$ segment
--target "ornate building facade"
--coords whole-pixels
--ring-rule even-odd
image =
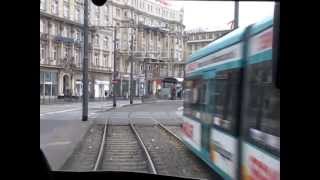
[[[96,7],[89,0],[89,98],[105,97],[105,92],[111,93],[112,89],[112,80],[114,51],[116,52],[116,67],[118,83],[116,85],[116,95],[120,96],[124,96],[128,95],[130,86],[129,79],[130,69],[129,56],[132,52],[134,61],[133,60],[134,80],[133,84],[134,95],[141,95],[146,93],[155,94],[156,90],[160,88],[162,80],[167,77],[183,77],[183,70],[184,66],[183,57],[183,50],[184,46],[182,34],[184,29],[183,20],[183,10],[174,10],[156,1],[146,0],[108,0],[106,4],[101,7]],[[40,98],[53,98],[69,96],[73,96],[78,97],[82,95],[82,78],[83,44],[83,0],[40,0]],[[114,49],[114,30],[109,26],[117,26],[116,51]],[[128,26],[136,28],[121,28]],[[133,42],[132,51],[131,51],[131,42]],[[141,87],[146,90],[141,92]]]

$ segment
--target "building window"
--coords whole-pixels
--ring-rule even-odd
[[[99,57],[98,53],[95,53],[95,62],[94,62],[97,67],[99,64]]]
[[[97,6],[95,9],[95,14],[96,24],[99,24],[100,14],[100,10]]]
[[[70,37],[71,39],[72,35],[72,28],[67,26],[66,29],[67,37]]]
[[[50,72],[40,71],[40,96],[56,96],[57,94],[57,73],[55,72]]]
[[[51,6],[51,10],[53,14],[58,14],[58,0],[53,0]]]
[[[80,7],[77,5],[75,9],[76,9],[75,12],[75,21],[79,22],[80,20]]]
[[[69,18],[69,1],[64,1],[64,16],[65,18]]]
[[[116,10],[116,16],[119,17],[120,17],[120,9],[118,7]]]
[[[107,66],[107,55],[105,53],[103,56],[103,63],[102,61],[103,65],[102,63],[103,67],[105,67]]]
[[[74,58],[74,62],[77,66],[78,65],[80,61],[78,60],[80,59],[79,56],[79,49],[75,49]]]
[[[46,4],[46,0],[40,0],[40,10],[45,10]]]
[[[104,41],[104,47],[107,48],[108,48],[108,38],[109,37],[105,36]]]
[[[54,45],[53,52],[53,60],[57,60],[58,58],[58,45]]]
[[[45,58],[45,53],[46,49],[45,48],[45,44],[41,43],[40,46],[40,57],[41,59],[39,60],[44,60]]]
[[[109,7],[107,6],[105,6],[105,20],[108,21],[109,17],[108,19],[109,15],[108,17],[109,11]]]
[[[127,11],[124,12],[124,17],[127,17]]]
[[[58,34],[57,31],[57,24],[56,23],[52,23],[51,30],[50,34],[51,33],[53,35],[57,35]]]
[[[107,55],[106,59],[107,57],[107,63],[108,67],[111,67],[112,65],[112,63],[110,59],[109,60],[109,55]]]
[[[96,35],[95,38],[95,43],[98,47],[99,43],[99,35]]]
[[[40,19],[40,32],[43,33],[44,31],[44,23],[42,19]]]
[[[69,58],[70,56],[70,54],[71,48],[67,46],[65,46],[64,51],[64,58]]]

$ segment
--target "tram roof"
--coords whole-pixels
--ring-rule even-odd
[[[208,55],[218,51],[222,49],[232,45],[242,40],[245,32],[248,26],[240,28],[239,28],[212,42],[211,43],[195,52],[188,58],[187,63],[190,63]],[[251,29],[250,34],[255,34],[272,25],[273,21],[273,17],[268,17],[256,23],[252,26],[252,31]]]
[[[273,25],[273,17],[271,16],[272,17],[268,17],[252,25],[252,27],[250,31],[250,35],[252,35],[256,34]]]

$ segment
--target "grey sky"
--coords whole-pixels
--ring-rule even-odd
[[[234,2],[227,1],[169,1],[171,7],[181,9],[179,8],[184,7],[184,23],[186,26],[186,30],[195,29],[200,28],[210,30],[215,30],[230,29],[230,26],[227,24],[233,19],[234,9]],[[264,18],[273,15],[274,2],[239,2],[239,25],[240,27],[251,24]]]

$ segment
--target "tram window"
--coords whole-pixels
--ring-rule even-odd
[[[238,69],[234,70],[229,70],[217,73],[217,74],[215,78],[215,84],[214,93],[212,98],[214,99],[213,116],[213,124],[218,127],[223,129],[231,133],[235,132],[234,131],[234,126],[236,119],[237,107],[236,107],[238,100],[238,96],[239,72],[241,72]]]
[[[274,152],[278,153],[280,149],[280,90],[274,87],[274,83],[272,81],[272,61],[266,61],[262,63],[249,65],[246,69],[246,79],[245,83],[244,110],[244,114],[243,118],[245,121],[245,135],[248,140],[255,142],[260,145]]]
[[[206,102],[206,81],[200,78],[196,78],[198,79],[186,80],[185,82],[184,105],[184,114],[193,118],[200,120],[202,120],[204,115],[202,114],[205,112]]]

